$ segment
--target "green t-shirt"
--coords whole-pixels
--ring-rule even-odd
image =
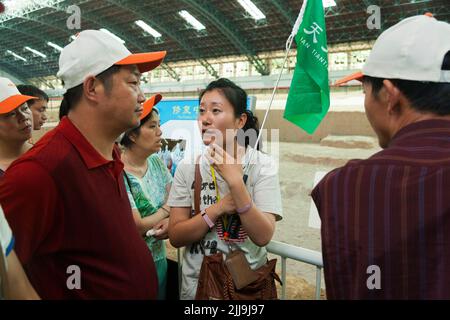
[[[129,184],[125,177],[125,183],[132,210],[133,209],[137,209],[142,217],[143,218],[155,213],[162,207],[167,196],[166,186],[172,183],[172,177],[170,173],[156,154],[153,154],[148,159],[148,168],[145,174],[142,178],[139,178],[130,173],[126,173],[128,177]],[[145,240],[152,253],[155,262],[166,258],[165,247],[164,241],[155,239],[152,237],[145,237]]]

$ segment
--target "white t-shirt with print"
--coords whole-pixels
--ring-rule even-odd
[[[247,189],[256,207],[264,212],[274,213],[277,221],[282,219],[282,209],[281,196],[277,166],[271,157],[257,150],[252,157],[253,161],[248,172]],[[182,267],[182,286],[180,294],[181,299],[194,299],[196,292],[200,269],[204,255],[214,254],[219,251],[226,254],[229,252],[229,246],[218,234],[222,235],[223,226],[220,220],[215,227],[206,234],[202,241],[189,245],[185,249]],[[185,159],[178,165],[175,175],[168,201],[168,205],[172,207],[189,207],[194,208],[194,191],[195,165],[191,159]],[[232,249],[238,248],[243,251],[252,269],[256,269],[267,262],[267,252],[265,248],[255,245],[246,235],[244,231],[234,235],[238,238],[232,242]],[[209,163],[204,155],[200,158],[200,171],[202,178],[202,188],[200,198],[200,210],[204,209],[218,201]],[[223,197],[230,192],[227,183],[216,172],[216,178],[220,196]],[[245,156],[247,160],[252,149],[248,148]]]

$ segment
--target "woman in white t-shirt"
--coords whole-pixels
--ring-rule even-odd
[[[255,270],[267,262],[267,254],[265,247],[271,240],[275,230],[275,222],[282,218],[282,209],[277,167],[269,156],[252,148],[259,130],[257,120],[247,108],[247,93],[228,79],[220,79],[210,83],[200,96],[198,123],[201,130],[203,141],[207,147],[199,159],[202,182],[200,197],[200,214],[194,213],[194,189],[195,165],[193,159],[184,159],[177,168],[169,197],[168,204],[171,208],[169,227],[169,239],[174,247],[185,247],[182,269],[181,299],[195,299],[199,274],[204,255],[211,255],[220,252],[226,254],[235,249],[243,251],[251,268]],[[244,170],[248,177],[244,180]]]

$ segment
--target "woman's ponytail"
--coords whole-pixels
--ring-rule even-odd
[[[258,118],[255,116],[251,110],[245,110],[245,112],[243,112],[247,114],[247,120],[242,130],[245,136],[245,142],[244,140],[245,147],[246,149],[249,145],[253,148],[255,148],[255,144],[260,131]],[[255,149],[259,150],[262,145],[261,139]]]

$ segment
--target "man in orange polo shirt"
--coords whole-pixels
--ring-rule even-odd
[[[131,54],[128,49],[111,35],[95,30],[87,30],[80,33],[77,38],[63,49],[60,56],[58,76],[62,79],[66,92],[61,106],[63,118],[58,126],[47,134],[27,153],[10,166],[0,186],[0,202],[16,239],[16,251],[35,289],[43,299],[155,299],[157,294],[157,279],[152,256],[145,243],[137,233],[123,180],[123,164],[114,143],[121,133],[138,125],[145,98],[140,88],[140,73],[152,70],[161,63],[166,53],[162,52]]]

